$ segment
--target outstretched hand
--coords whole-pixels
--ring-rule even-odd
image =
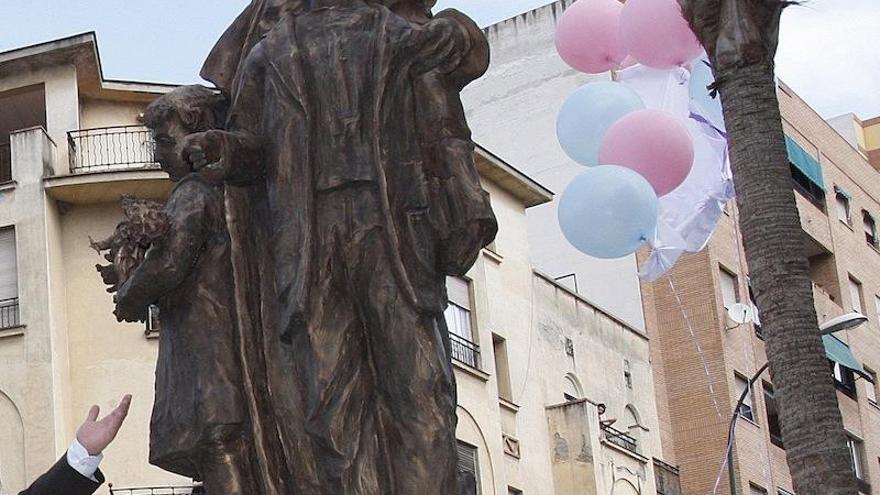
[[[93,456],[100,454],[115,438],[129,412],[132,396],[126,394],[119,405],[109,414],[102,419],[98,420],[100,409],[97,405],[92,406],[85,421],[78,429],[76,437],[80,444]]]

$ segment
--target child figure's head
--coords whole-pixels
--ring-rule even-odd
[[[143,120],[145,125],[152,133],[155,144],[155,157],[164,171],[168,173],[172,180],[178,180],[192,171],[192,166],[181,158],[180,148],[186,136],[222,127],[225,119],[226,102],[223,96],[203,86],[193,85],[180,87],[158,98],[148,106],[144,113]]]

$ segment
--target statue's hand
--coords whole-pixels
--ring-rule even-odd
[[[144,305],[138,304],[133,304],[128,296],[129,292],[127,283],[123,285],[113,299],[116,306],[113,312],[119,322],[125,322],[134,323],[146,321],[148,308]]]
[[[186,162],[191,164],[196,172],[210,164],[220,161],[223,151],[223,140],[222,135],[219,131],[211,130],[210,131],[192,134],[184,138],[181,148],[181,158]]]
[[[115,265],[111,264],[109,265],[96,265],[96,268],[100,275],[104,284],[108,286],[107,291],[111,293],[116,291],[120,281]]]

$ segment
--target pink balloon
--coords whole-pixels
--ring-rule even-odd
[[[605,134],[599,153],[599,163],[617,165],[632,169],[647,179],[659,197],[671,192],[686,179],[692,168],[694,160],[694,145],[688,129],[682,121],[670,113],[650,109],[633,112],[618,120]]]
[[[682,66],[699,56],[702,50],[701,45],[682,14],[681,7],[676,0],[627,0],[622,12],[620,23],[622,36],[626,48],[641,64],[660,69],[669,69]]]
[[[565,62],[576,70],[587,73],[602,73],[617,67],[626,55],[620,31],[620,19],[623,6],[616,0],[578,0],[564,12],[557,27],[556,42],[557,50]]]

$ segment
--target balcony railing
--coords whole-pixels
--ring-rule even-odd
[[[0,330],[14,328],[20,326],[19,298],[11,298],[10,299],[0,300]]]
[[[88,129],[68,132],[68,136],[70,167],[71,174],[125,170],[152,169],[159,167],[154,158],[154,144],[149,130],[142,126],[121,126],[115,127]]]
[[[12,180],[11,167],[11,149],[9,143],[0,143],[0,183],[10,182]]]
[[[450,332],[451,348],[452,359],[476,369],[481,369],[480,356],[480,350],[479,345],[453,333]]]
[[[601,429],[605,440],[617,446],[632,452],[638,453],[638,443],[636,439],[630,435],[616,429],[609,425],[602,424]]]
[[[116,488],[110,483],[109,488],[111,495],[204,495],[206,493],[201,485],[197,485],[181,487],[149,487],[127,488]]]

